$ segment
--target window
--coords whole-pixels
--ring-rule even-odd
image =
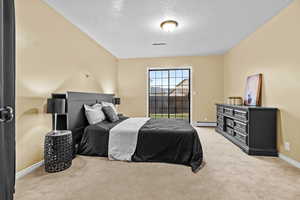
[[[150,69],[148,73],[149,81],[148,79],[149,87],[149,92],[148,96],[149,102],[149,117],[154,118],[171,118],[182,119],[190,122],[190,69]]]

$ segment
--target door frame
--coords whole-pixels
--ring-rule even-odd
[[[1,0],[2,9],[3,9],[1,23],[2,29],[3,27],[1,38],[2,42],[1,47],[2,61],[1,72],[3,77],[1,81],[6,84],[3,88],[3,95],[1,98],[1,103],[0,107],[8,108],[5,106],[10,106],[14,111],[8,116],[13,117],[11,121],[6,122],[2,122],[4,132],[4,136],[8,134],[10,135],[7,137],[8,141],[4,140],[4,144],[11,147],[11,149],[7,151],[8,157],[3,159],[7,159],[10,164],[11,160],[13,166],[9,165],[9,170],[4,170],[7,175],[6,179],[8,185],[6,185],[4,196],[7,199],[13,199],[13,194],[15,191],[16,164],[16,143],[15,138],[16,126],[15,113],[16,91],[16,50],[15,46],[16,44],[15,21],[15,2],[12,0]],[[6,83],[9,82],[9,84]]]
[[[145,117],[149,117],[149,80],[149,71],[152,70],[159,70],[182,69],[186,69],[190,70],[190,107],[190,112],[189,110],[190,116],[190,124],[192,124],[193,120],[193,83],[193,67],[190,65],[186,65],[182,66],[161,66],[157,67],[153,66],[151,67],[147,67],[146,74],[146,82],[147,86],[146,95],[146,113]]]

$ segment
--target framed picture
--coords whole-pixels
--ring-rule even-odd
[[[262,74],[257,74],[255,75],[254,75],[247,77],[246,89],[245,93],[244,104],[247,105],[256,106],[260,106],[261,104],[261,97],[262,79]]]

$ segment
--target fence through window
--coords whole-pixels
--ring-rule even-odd
[[[171,118],[182,119],[190,122],[190,69],[152,69],[148,72],[149,81],[148,79],[149,87],[149,92],[148,96],[149,100],[149,116],[152,118]]]

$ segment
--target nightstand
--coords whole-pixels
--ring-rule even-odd
[[[73,151],[72,146],[72,132],[67,130],[55,130],[57,131],[52,131],[50,132],[45,136],[44,151],[45,168],[46,172],[52,173],[62,171],[70,167],[72,164]]]

